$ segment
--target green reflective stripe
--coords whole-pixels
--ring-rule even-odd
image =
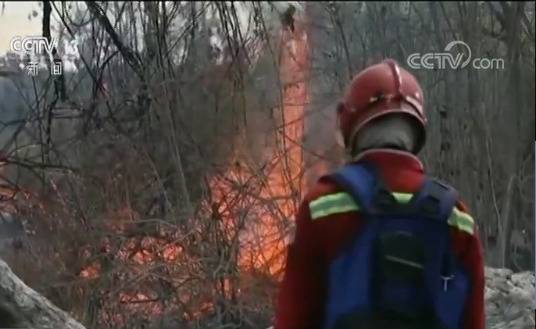
[[[330,215],[346,212],[359,210],[358,206],[350,195],[345,192],[341,192],[332,194],[321,197],[309,203],[311,217],[313,220]],[[396,192],[392,194],[399,203],[408,203],[414,195],[410,193],[402,193]]]
[[[314,220],[319,218],[324,217],[335,214],[359,210],[358,206],[354,203],[353,205],[350,204],[342,206],[331,207],[326,209],[318,210],[311,214],[311,218]]]
[[[468,214],[464,212],[461,211],[455,207],[452,212],[451,216],[450,216],[448,221],[449,225],[453,226],[457,228],[462,231],[464,231],[470,234],[474,234],[474,221],[472,217]]]
[[[358,206],[349,194],[344,192],[327,195],[319,198],[309,203],[309,206],[312,220],[322,217],[334,214],[359,210]]]
[[[312,220],[331,215],[336,214],[353,211],[358,211],[359,207],[350,195],[345,192],[340,192],[321,197],[309,203],[309,206]],[[455,207],[452,212],[448,220],[448,224],[470,234],[474,234],[474,221],[471,216]],[[393,195],[399,203],[409,203],[414,194],[408,193],[404,193],[394,192]]]
[[[394,192],[392,194],[399,203],[408,203],[411,199],[413,196],[414,195],[410,193],[406,193]]]
[[[353,202],[353,200],[349,194],[345,192],[338,192],[340,193],[331,194],[324,196],[321,197],[309,203],[311,208],[321,207],[325,204],[328,204],[332,202]]]

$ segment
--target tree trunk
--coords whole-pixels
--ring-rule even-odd
[[[4,261],[0,259],[0,328],[28,328],[51,329],[85,329],[85,327],[71,317],[65,312],[55,306],[43,296],[24,284],[11,270]]]

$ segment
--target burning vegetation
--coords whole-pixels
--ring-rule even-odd
[[[70,300],[73,306],[71,311],[89,327],[130,328],[146,325],[197,325],[204,327],[223,322],[236,323],[244,320],[244,313],[261,314],[273,307],[271,293],[282,273],[285,257],[285,248],[292,233],[292,217],[302,196],[303,156],[300,145],[303,134],[305,113],[309,98],[307,85],[310,62],[307,31],[303,22],[292,21],[292,30],[285,26],[281,30],[279,39],[278,78],[281,89],[271,111],[275,129],[265,130],[264,138],[270,141],[259,149],[261,164],[239,147],[233,149],[223,165],[207,174],[198,204],[188,216],[178,216],[169,207],[171,195],[159,195],[145,214],[139,211],[133,196],[119,197],[108,195],[104,214],[90,220],[92,210],[75,209],[83,194],[75,195],[75,204],[69,204],[73,198],[62,194],[73,178],[82,178],[75,172],[69,172],[70,180],[56,174],[48,177],[50,190],[41,193],[49,196],[43,203],[47,207],[29,208],[23,203],[13,201],[11,210],[32,219],[33,229],[42,233],[32,243],[40,248],[41,255],[50,255],[54,266],[63,273],[65,282],[70,282],[69,296],[58,297],[56,301],[61,308],[63,300]],[[137,171],[151,171],[151,159],[141,156],[118,157],[114,167],[103,168],[99,181],[109,191],[121,192],[139,188],[152,189],[163,184],[158,176],[148,187],[140,177],[134,177],[130,163],[137,163]],[[38,286],[45,283],[44,277],[32,277],[30,272],[24,280]],[[49,266],[39,259],[32,274]],[[245,131],[234,134],[232,145],[237,146]],[[47,243],[46,232],[62,240]],[[61,287],[47,286],[47,290],[53,294],[59,293]],[[27,262],[19,261],[13,266],[28,267]],[[251,317],[249,326],[255,327],[256,320]],[[79,218],[76,224],[67,218]],[[79,180],[79,188],[86,184]]]
[[[428,89],[429,104],[444,104],[434,119],[423,158],[430,170],[457,184],[477,216],[489,221],[482,231],[484,241],[493,240],[485,248],[492,265],[526,269],[533,259],[524,241],[533,241],[531,163],[523,142],[513,148],[511,142],[533,135],[534,120],[519,120],[532,112],[534,91],[530,21],[534,19],[534,6],[522,2],[488,6],[475,2],[446,3],[438,7],[432,1],[386,5],[372,2],[323,3],[231,2],[45,2],[32,18],[43,18],[42,35],[57,36],[72,46],[56,49],[70,64],[59,78],[42,71],[37,77],[26,77],[15,54],[6,55],[6,75],[0,62],[0,104],[13,113],[0,113],[0,140],[4,142],[0,159],[0,211],[20,223],[21,248],[1,249],[1,257],[29,285],[89,328],[116,329],[161,328],[258,328],[271,323],[277,282],[282,277],[286,248],[293,234],[293,216],[308,183],[343,158],[331,135],[335,130],[335,103],[350,78],[372,60],[391,56],[403,63],[408,53],[438,51],[452,40],[448,31],[471,40],[482,57],[487,51],[511,59],[512,70],[469,70],[461,76],[459,70],[418,71]],[[516,230],[523,232],[518,248],[513,248]],[[422,38],[431,28],[438,33],[435,38]],[[68,48],[77,48],[76,54],[67,53]],[[493,96],[477,101],[485,93]],[[520,115],[502,109],[516,109]]]

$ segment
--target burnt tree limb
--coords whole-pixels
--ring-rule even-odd
[[[4,261],[0,259],[0,328],[28,328],[51,329],[85,329],[85,327],[75,320],[65,312],[54,305],[46,298],[28,286],[12,272],[10,268]]]

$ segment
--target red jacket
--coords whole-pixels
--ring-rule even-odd
[[[352,238],[361,227],[362,223],[357,212],[351,211],[330,214],[317,220],[311,219],[310,203],[324,196],[342,191],[333,183],[321,179],[304,198],[296,217],[296,231],[294,242],[289,246],[285,274],[280,287],[275,325],[275,329],[321,329],[323,322],[324,302],[326,298],[326,275],[328,264],[337,254],[346,241]],[[470,275],[472,282],[472,289],[464,313],[464,329],[485,329],[484,304],[484,270],[482,246],[474,225],[471,230],[451,226],[451,236],[455,253]],[[390,150],[372,150],[363,153],[358,161],[364,161],[374,164],[379,170],[385,182],[393,192],[414,193],[420,188],[424,177],[423,164],[413,155],[405,152]],[[463,204],[458,201],[456,213],[472,220]]]

